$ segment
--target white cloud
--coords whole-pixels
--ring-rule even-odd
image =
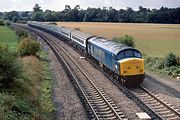
[[[65,5],[67,4],[71,6],[72,8],[76,5],[80,5],[81,7],[81,8],[85,9],[88,7],[98,7],[102,8],[103,6],[108,7],[112,6],[114,8],[119,9],[128,7],[132,7],[133,9],[137,9],[140,5],[144,7],[153,8],[160,8],[161,6],[174,7],[180,7],[180,0],[160,0],[156,1],[152,0],[0,0],[0,11],[10,11],[14,10],[19,11],[31,11],[36,2],[37,3],[41,6],[43,10],[48,9],[57,11],[62,10],[63,10]]]

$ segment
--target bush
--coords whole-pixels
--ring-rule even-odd
[[[81,29],[79,28],[75,28],[75,30],[81,31]]]
[[[40,44],[37,42],[28,37],[29,38],[26,38],[20,42],[20,43],[17,48],[17,51],[20,56],[25,56],[36,55],[36,54],[40,49]]]
[[[129,35],[125,35],[125,36],[118,38],[113,38],[113,41],[125,44],[126,45],[131,47],[135,47],[134,39],[133,36]]]
[[[47,24],[53,25],[57,25],[57,23],[55,22],[51,22]]]
[[[8,47],[0,44],[0,83],[3,84],[8,85],[14,81],[16,79],[20,77],[21,73],[21,69],[20,65],[16,60],[15,55],[11,52],[9,51]]]
[[[16,32],[16,36],[17,34],[18,38],[23,39],[27,37],[28,37],[28,33],[25,31],[21,29],[18,29]]]
[[[163,74],[164,74],[175,77],[180,74],[180,66],[178,65],[178,61],[176,55],[172,53],[169,53],[165,58],[151,57],[147,57],[146,55],[145,60],[145,64],[146,68],[147,68],[155,72],[157,72]]]
[[[174,53],[169,53],[164,59],[164,66],[168,67],[172,66],[176,66],[178,64],[177,57]]]
[[[146,57],[145,60],[145,64],[149,66],[147,67],[150,67],[154,69],[163,69],[164,67],[164,63],[163,58],[159,58],[155,57],[156,58],[152,57]]]

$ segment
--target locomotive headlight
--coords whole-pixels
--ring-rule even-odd
[[[138,70],[141,72],[143,72],[143,69],[140,69],[142,70]]]
[[[122,71],[125,73],[127,73],[127,71]]]
[[[116,64],[115,67],[116,70],[118,68]]]

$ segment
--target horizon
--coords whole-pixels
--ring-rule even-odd
[[[77,5],[80,5],[80,8],[86,10],[88,7],[93,8],[99,8],[108,7],[106,8],[112,7],[115,9],[119,10],[120,9],[127,9],[125,8],[130,7],[134,10],[138,10],[138,7],[141,6],[145,8],[154,9],[160,9],[161,7],[176,8],[180,7],[180,1],[178,0],[162,0],[154,2],[151,0],[139,0],[141,1],[129,0],[125,1],[121,0],[111,0],[113,1],[107,0],[103,1],[103,2],[99,0],[95,1],[76,0],[74,0],[75,2],[70,1],[72,0],[63,0],[60,2],[56,0],[39,0],[41,1],[33,0],[25,0],[27,1],[19,0],[1,0],[0,3],[0,12],[19,11],[19,12],[24,11],[33,11],[33,8],[36,3],[39,4],[39,5],[43,11],[47,10],[58,11],[62,11],[65,7],[65,5],[70,5],[72,9],[73,8]],[[62,2],[64,4],[56,4]]]
[[[180,7],[166,7],[166,6],[162,6],[158,8],[148,8],[148,7],[144,7],[144,6],[141,7],[146,8],[151,10],[156,9],[159,10],[161,8],[164,7],[164,8],[168,8],[168,9],[176,9],[176,8],[180,8]],[[2,13],[11,12],[11,11],[16,11],[16,12],[33,12],[33,9],[32,10],[23,10],[22,11],[20,10],[20,11],[17,11],[17,10],[11,10],[11,11],[0,11],[0,12],[2,12]],[[61,10],[57,10],[57,11],[56,10],[51,10],[51,9],[43,9],[41,8],[43,10],[44,13],[46,10],[54,11],[54,12],[60,12],[60,11],[63,11],[65,9],[65,6],[64,9]],[[88,8],[96,8],[96,9],[100,8],[100,9],[103,9],[103,7],[88,7],[84,9],[82,7],[80,10],[87,10]],[[129,8],[129,7],[126,7],[126,8],[120,8],[120,9],[113,8],[117,10],[120,10],[120,9],[126,10],[127,8]],[[134,11],[138,11],[139,9],[137,8],[137,9],[134,9],[132,8]],[[111,6],[107,7],[107,9],[109,9],[109,7],[111,7]],[[74,7],[70,6],[73,9]],[[42,7],[39,5],[40,7]],[[34,6],[32,7],[33,8]],[[104,7],[105,7],[105,6]],[[131,7],[130,8],[131,8]]]

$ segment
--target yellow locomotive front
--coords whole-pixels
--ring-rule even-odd
[[[144,74],[144,60],[140,58],[129,58],[125,59],[121,61],[120,62],[120,75],[123,76],[131,76]]]
[[[124,58],[121,62],[120,60],[120,75],[123,80],[125,85],[128,86],[134,86],[138,85],[143,82],[144,78],[144,60],[140,58],[129,58],[125,59]]]
[[[144,68],[144,60],[143,60],[141,55],[139,51],[133,50],[128,50],[121,52],[118,56],[122,58],[118,61],[119,63],[119,74],[124,85],[127,86],[136,86],[143,82],[144,78],[145,71]]]

